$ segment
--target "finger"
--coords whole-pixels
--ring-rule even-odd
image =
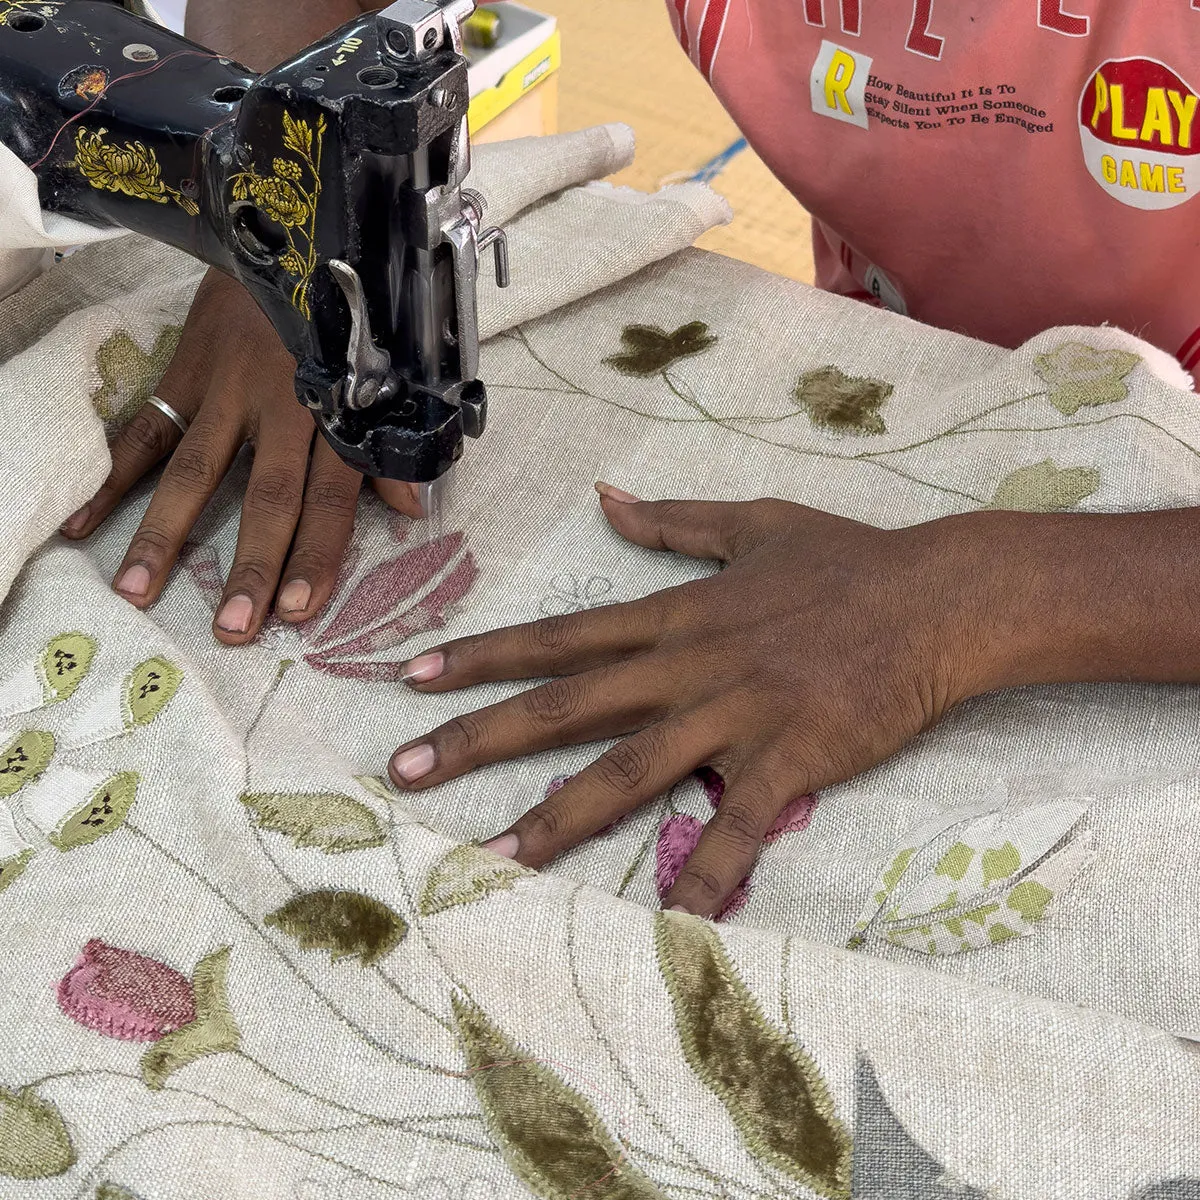
[[[343,462],[323,438],[316,437],[304,493],[302,511],[291,554],[283,573],[275,610],[284,621],[294,622],[306,619],[323,608],[332,593],[353,527],[362,477]]]
[[[257,448],[243,503],[235,557],[213,625],[215,637],[228,645],[241,644],[253,638],[270,610],[301,513],[314,429],[310,415],[297,407],[294,417],[289,407],[287,415],[259,432]]]
[[[728,562],[740,557],[763,542],[773,531],[782,515],[781,507],[792,508],[783,501],[730,502],[669,500],[643,501],[607,484],[597,483],[602,509],[613,528],[630,542],[651,549],[674,551],[697,558]]]
[[[559,791],[518,819],[508,830],[485,844],[485,849],[536,868],[663,793],[706,761],[714,751],[713,737],[703,720],[691,715],[687,718],[656,724],[616,744],[596,761],[565,784]]]
[[[620,666],[552,680],[518,696],[451,720],[422,738],[399,748],[390,762],[391,776],[400,787],[423,788],[456,778],[482,765],[509,760],[543,750],[621,735],[644,727],[663,713],[667,702],[647,686],[647,673]]]
[[[110,447],[112,464],[109,474],[93,498],[68,518],[62,527],[62,534],[73,539],[86,538],[105,520],[128,491],[180,444],[184,434],[168,416],[146,403],[120,431]],[[199,397],[176,396],[166,401],[187,421],[199,406]]]
[[[376,478],[371,481],[375,491],[390,507],[412,518],[419,519],[429,515],[424,512],[421,497],[421,488],[417,485],[398,481]]]
[[[132,604],[143,608],[158,598],[181,547],[194,524],[224,476],[245,437],[237,422],[228,420],[215,406],[204,406],[167,464],[151,502],[116,574],[113,587]]]
[[[601,667],[646,650],[655,644],[662,626],[665,606],[679,588],[640,600],[561,615],[456,640],[427,651],[405,664],[404,680],[428,693],[450,691],[489,681],[532,679],[574,674]]]
[[[737,886],[751,871],[766,834],[790,798],[811,789],[797,790],[795,775],[784,770],[770,771],[760,765],[741,773],[727,775],[725,792],[719,808],[709,821],[698,843],[663,902],[663,908],[681,910],[707,918],[719,913]]]

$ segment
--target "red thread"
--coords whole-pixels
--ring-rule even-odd
[[[30,169],[35,171],[47,161],[54,152],[59,139],[69,126],[81,119],[97,107],[115,85],[122,82],[147,76],[157,71],[175,59],[188,56],[209,59],[219,59],[224,56],[207,52],[182,50],[163,58],[151,67],[124,75],[110,81],[91,103],[63,123],[56,132],[46,153],[39,159],[30,165]]]

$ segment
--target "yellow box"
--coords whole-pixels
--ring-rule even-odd
[[[475,50],[470,52],[471,99],[468,117],[472,137],[556,73],[561,65],[561,42],[556,20],[514,3],[499,3],[491,6],[501,18],[501,35],[498,43],[487,51]]]

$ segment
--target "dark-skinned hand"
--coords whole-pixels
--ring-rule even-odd
[[[292,380],[296,366],[267,319],[241,284],[211,270],[199,288],[174,357],[156,393],[190,424],[185,434],[163,413],[148,404],[124,427],[111,446],[112,471],[94,498],[63,525],[65,537],[86,538],[106,519],[129,490],[164,459],[169,459],[148,509],[116,575],[113,587],[132,604],[144,609],[157,599],[191,530],[245,443],[253,444],[255,455],[243,506],[236,553],[214,623],[215,636],[230,645],[252,640],[273,607],[284,621],[300,622],[316,614],[330,598],[352,528],[361,480],[317,434],[311,414],[296,401]],[[379,489],[389,503],[413,516],[421,515],[416,494],[408,485],[394,484]]]
[[[970,589],[951,565],[975,552],[950,519],[890,532],[779,500],[740,503],[644,502],[600,484],[602,510],[615,530],[636,545],[725,563],[715,575],[636,600],[451,641],[410,661],[406,679],[419,692],[447,692],[494,680],[548,679],[521,695],[450,721],[395,752],[390,775],[405,790],[433,787],[479,767],[559,746],[623,738],[564,786],[486,844],[496,852],[536,868],[664,792],[701,765],[713,766],[726,780],[725,798],[663,904],[706,916],[717,912],[750,869],[763,838],[789,800],[854,776],[886,759],[975,688],[962,615]]]

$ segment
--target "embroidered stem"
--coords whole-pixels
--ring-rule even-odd
[[[623,899],[627,890],[636,877],[657,839],[659,827],[661,823],[662,809],[664,805],[670,806],[670,801],[668,796],[655,812],[654,818],[650,825],[650,829],[641,847],[626,872],[615,894],[619,899]],[[674,786],[670,794],[674,793]]]
[[[791,1036],[795,1037],[795,1032],[792,1026],[789,1002],[788,973],[791,953],[792,936],[788,935],[784,939],[781,958],[781,967],[780,1000],[782,1024]]]

